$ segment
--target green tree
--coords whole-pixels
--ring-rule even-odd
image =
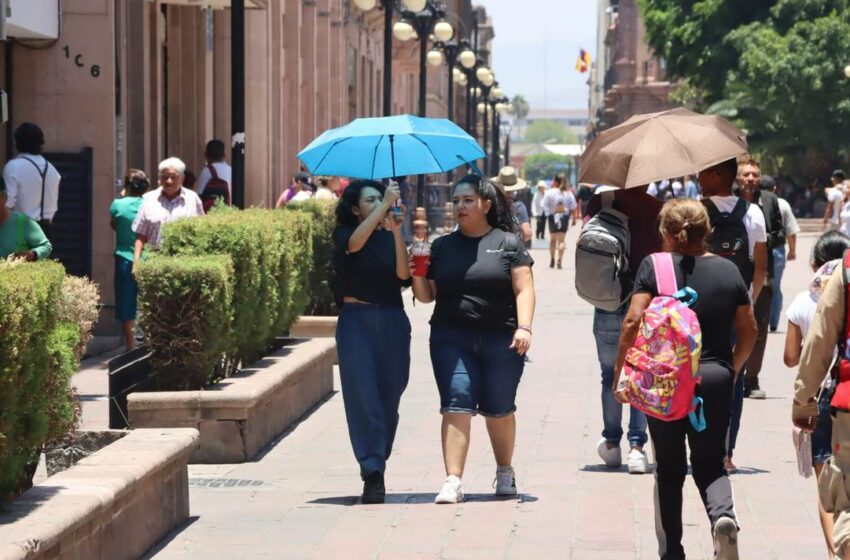
[[[850,157],[850,139],[846,133],[850,123],[850,100],[846,94],[850,83],[842,71],[850,60],[850,0],[638,0],[646,23],[648,41],[657,54],[666,59],[668,76],[683,80],[684,88],[673,97],[690,106],[727,117],[747,132],[751,149],[769,161],[780,162],[782,167],[769,171],[796,174],[801,178],[822,177],[834,166],[847,162]]]
[[[711,103],[722,99],[727,73],[737,68],[738,53],[735,46],[726,41],[727,34],[743,25],[767,19],[771,7],[778,0],[638,0],[647,32],[647,40],[654,52],[665,60],[668,75],[675,79],[685,79],[690,86],[699,90],[701,94],[699,98]]]
[[[510,101],[513,106],[513,113],[517,119],[524,119],[528,115],[530,110],[530,106],[525,96],[521,94],[518,94]]]
[[[530,155],[525,161],[524,170],[524,178],[533,185],[538,181],[542,179],[551,179],[557,174],[561,173],[567,176],[572,167],[572,163],[569,158],[555,154],[547,153]]]
[[[523,141],[527,143],[539,143],[550,142],[564,144],[578,144],[578,138],[576,133],[557,121],[549,120],[537,120],[532,122],[527,126]]]

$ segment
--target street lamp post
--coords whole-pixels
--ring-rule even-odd
[[[426,116],[428,43],[430,35],[433,32],[437,40],[447,42],[453,37],[454,30],[449,22],[445,21],[445,9],[428,0],[405,0],[406,6],[412,9],[402,11],[402,23],[413,29],[420,42],[420,69],[418,116],[422,118]],[[423,207],[425,203],[425,175],[419,175],[417,181],[417,207]],[[396,34],[397,38],[404,41],[412,38],[408,33]],[[419,8],[415,12],[412,8]],[[442,63],[441,59],[438,64]]]
[[[384,12],[384,28],[383,39],[384,43],[383,64],[383,116],[390,116],[392,112],[391,96],[392,78],[392,47],[393,25],[393,14],[397,0],[380,0],[380,5]],[[374,9],[377,5],[377,0],[355,0],[355,3],[359,9],[365,12]]]

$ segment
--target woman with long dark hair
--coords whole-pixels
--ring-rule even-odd
[[[364,481],[362,503],[383,503],[385,498],[384,471],[391,452],[399,418],[398,409],[401,396],[408,384],[410,360],[410,324],[403,308],[401,288],[410,285],[410,272],[406,248],[401,231],[403,213],[390,212],[400,195],[398,187],[387,187],[375,181],[354,181],[345,190],[336,208],[337,226],[333,233],[335,277],[333,294],[340,309],[336,335],[343,398],[351,443]]]
[[[516,434],[515,405],[516,392],[524,367],[524,357],[531,344],[535,296],[531,268],[534,261],[517,236],[510,202],[502,187],[476,175],[469,175],[455,184],[452,193],[457,230],[434,241],[427,277],[414,276],[413,293],[423,303],[437,301],[431,321],[430,354],[441,401],[443,454],[447,478],[435,503],[456,503],[464,500],[461,482],[470,440],[471,416],[481,413],[485,418],[496,462],[496,495],[516,495],[517,491],[512,461]]]

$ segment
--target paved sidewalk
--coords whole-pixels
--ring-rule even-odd
[[[457,506],[437,506],[432,503],[444,476],[440,451],[438,401],[427,352],[429,305],[407,305],[413,327],[413,365],[410,384],[402,401],[400,430],[386,476],[389,495],[386,505],[358,505],[361,483],[348,440],[341,395],[336,393],[253,461],[240,465],[190,465],[192,518],[148,554],[156,560],[189,559],[415,558],[516,559],[561,558],[607,560],[657,558],[652,499],[653,478],[604,469],[594,449],[601,432],[600,381],[592,333],[592,309],[575,296],[571,255],[566,270],[548,270],[548,254],[536,249],[537,308],[534,345],[518,397],[518,440],[515,460],[521,497],[509,500],[495,499],[491,485],[495,468],[482,419],[475,420],[464,486],[469,500]],[[746,401],[736,461],[742,470],[733,477],[737,508],[743,528],[740,537],[742,559],[809,559],[826,557],[817,518],[815,481],[799,478],[790,436],[790,396],[794,373],[781,365],[782,334],[770,336],[763,383],[769,397],[766,401]],[[686,482],[685,544],[690,559],[712,558],[712,547],[706,515],[691,479]],[[801,260],[786,270],[786,302],[806,285],[809,273]],[[813,238],[802,238],[799,255],[808,256]],[[576,231],[568,236],[573,250]]]

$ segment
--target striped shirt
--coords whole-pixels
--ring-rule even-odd
[[[162,235],[162,226],[179,219],[204,215],[203,205],[199,197],[195,192],[182,187],[180,193],[172,199],[166,198],[162,193],[163,189],[161,187],[144,195],[142,204],[132,226],[132,231],[139,235],[145,236],[151,247],[155,249],[160,246]]]

